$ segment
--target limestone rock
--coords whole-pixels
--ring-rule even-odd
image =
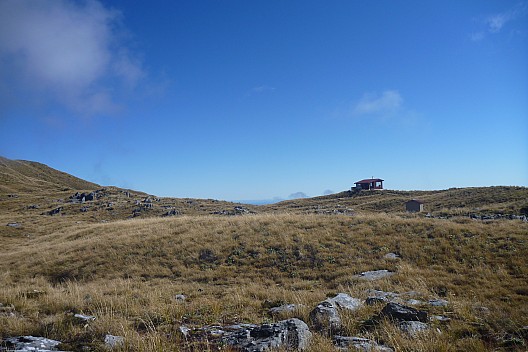
[[[295,304],[286,304],[279,306],[270,308],[268,312],[269,312],[270,315],[277,315],[289,313],[293,312],[298,309],[301,305]]]
[[[426,323],[418,321],[403,321],[398,324],[399,328],[404,332],[413,337],[417,336],[420,333],[428,330],[431,327]]]
[[[368,271],[360,273],[357,277],[364,280],[372,281],[388,277],[394,274],[395,273],[388,270],[384,269],[382,270]]]
[[[335,305],[328,301],[323,301],[316,306],[309,314],[309,319],[315,330],[325,333],[329,333],[339,331],[342,325],[340,316],[338,311]]]
[[[400,259],[400,256],[398,254],[394,253],[390,252],[392,253],[386,253],[388,254],[384,255],[384,259],[391,260],[395,260]]]
[[[395,351],[391,348],[386,346],[380,345],[375,341],[364,338],[356,337],[334,336],[333,340],[334,344],[339,350],[348,351],[351,349],[364,352],[375,352],[373,351],[382,352],[391,352]]]
[[[258,326],[243,327],[236,331],[225,334],[222,339],[226,344],[234,347],[246,352],[258,352],[267,351],[271,349],[284,349],[303,350],[307,348],[312,335],[307,325],[299,319],[294,318],[271,324],[265,324]]]
[[[178,294],[174,296],[175,300],[180,303],[182,303],[186,301],[187,297],[183,294]]]
[[[391,302],[398,298],[399,294],[392,292],[388,292],[377,290],[370,289],[368,290],[367,291],[368,297],[365,302],[367,305],[371,305],[382,302]]]
[[[362,301],[360,299],[354,298],[345,293],[340,293],[335,296],[335,297],[327,299],[327,301],[338,308],[353,310],[357,310],[362,305]]]
[[[107,334],[104,340],[105,344],[108,348],[112,348],[119,347],[123,345],[124,345],[124,337]]]
[[[429,305],[437,307],[445,307],[450,303],[446,300],[442,299],[433,299],[435,300],[430,300],[428,301]]]
[[[0,351],[29,352],[41,352],[60,351],[56,348],[62,342],[42,337],[26,336],[19,336],[17,337],[12,337],[4,339],[0,345]]]
[[[74,317],[79,321],[83,323],[88,323],[91,321],[93,321],[97,319],[95,318],[97,317],[88,315],[80,314],[75,314]]]

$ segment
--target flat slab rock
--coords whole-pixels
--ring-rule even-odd
[[[26,336],[19,336],[17,337],[13,337],[7,338],[3,340],[0,346],[0,351],[19,352],[43,352],[60,351],[56,348],[62,342],[42,337]]]
[[[361,307],[363,303],[360,299],[354,298],[345,293],[339,293],[334,297],[326,300],[338,308],[351,310],[355,310]]]
[[[384,269],[382,270],[368,271],[360,273],[360,274],[355,277],[357,277],[361,279],[371,281],[380,279],[391,276],[395,273],[388,270]]]
[[[418,321],[403,321],[398,324],[399,329],[406,333],[412,337],[414,337],[421,333],[426,331],[430,328],[429,324]]]
[[[427,312],[425,311],[418,310],[414,308],[391,302],[386,305],[380,313],[379,316],[380,318],[385,317],[389,318],[389,319],[401,322],[408,321],[418,321],[423,323],[427,323]]]
[[[376,342],[365,338],[357,337],[335,336],[333,338],[334,345],[340,350],[344,351],[348,351],[352,348],[358,351],[371,352],[395,352],[392,348],[382,345],[380,345]]]
[[[269,314],[273,315],[277,315],[289,313],[294,312],[301,307],[302,307],[302,305],[296,304],[284,304],[284,305],[273,307],[268,310]]]

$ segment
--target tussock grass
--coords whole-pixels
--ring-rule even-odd
[[[347,216],[304,215],[282,213],[233,217],[195,216],[127,220],[107,223],[51,224],[41,230],[41,235],[28,239],[15,239],[8,251],[0,252],[0,303],[15,305],[15,316],[0,316],[0,336],[31,334],[56,338],[75,350],[87,345],[97,351],[103,348],[102,340],[107,333],[124,336],[127,342],[123,349],[133,351],[154,351],[201,350],[214,347],[194,346],[184,340],[178,330],[180,325],[229,324],[242,322],[261,323],[295,316],[307,321],[310,310],[320,301],[339,292],[345,292],[355,297],[366,298],[368,288],[399,292],[418,291],[421,301],[441,297],[449,301],[448,307],[425,307],[429,313],[450,316],[449,324],[434,323],[432,331],[412,339],[388,323],[371,332],[363,332],[361,322],[380,311],[383,306],[365,306],[356,312],[343,314],[344,334],[368,336],[393,346],[398,350],[429,351],[487,350],[497,348],[522,349],[526,347],[522,327],[527,325],[528,225],[519,221],[456,221],[378,214]],[[272,318],[266,311],[271,303],[295,303],[304,305],[295,312]],[[354,276],[364,270],[390,269],[396,275],[377,281],[362,281]],[[332,351],[331,341],[316,334],[310,351]],[[98,320],[85,326],[72,319],[75,313],[94,315]],[[399,253],[401,260],[386,260],[383,256],[390,252]],[[174,298],[178,294],[186,294],[186,302],[180,302]]]

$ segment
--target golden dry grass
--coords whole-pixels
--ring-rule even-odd
[[[433,331],[416,338],[409,338],[388,323],[371,332],[361,331],[361,322],[380,311],[382,306],[365,306],[357,312],[344,314],[345,332],[350,335],[370,336],[399,350],[418,351],[480,351],[499,348],[521,350],[526,347],[522,327],[528,325],[528,249],[526,245],[528,224],[517,221],[476,222],[467,219],[451,220],[408,218],[390,215],[335,216],[283,214],[265,214],[237,217],[199,216],[126,220],[107,223],[46,225],[40,235],[11,241],[0,254],[0,303],[15,305],[16,317],[0,316],[0,337],[24,334],[43,335],[63,341],[73,350],[86,346],[96,350],[103,349],[102,339],[106,333],[126,336],[126,351],[174,351],[194,348],[183,340],[178,331],[180,325],[196,326],[242,322],[259,323],[290,316],[272,318],[267,313],[267,302],[304,304],[295,314],[307,322],[310,309],[329,295],[344,291],[357,298],[366,298],[366,289],[373,288],[397,292],[418,291],[421,300],[437,298],[439,293],[447,293],[448,308],[427,307],[428,313],[448,315],[452,320],[449,324],[434,323],[443,333]],[[372,282],[361,281],[353,276],[364,270],[388,269],[397,272],[392,277]],[[78,312],[95,315],[98,319],[86,328],[75,323],[71,315]],[[317,335],[311,347],[313,351],[333,351],[330,340]],[[398,252],[402,259],[394,261],[382,259],[387,252]],[[178,303],[173,296],[181,292],[189,297],[185,303]],[[31,294],[34,289],[43,294]]]

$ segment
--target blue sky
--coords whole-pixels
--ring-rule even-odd
[[[285,198],[299,191],[309,196],[348,189],[357,180],[373,176],[385,179],[386,189],[442,189],[455,187],[528,184],[528,1],[348,1],[245,1],[134,1],[0,0],[0,155],[10,158],[38,161],[96,183],[136,189],[162,196],[209,198],[235,200]]]

